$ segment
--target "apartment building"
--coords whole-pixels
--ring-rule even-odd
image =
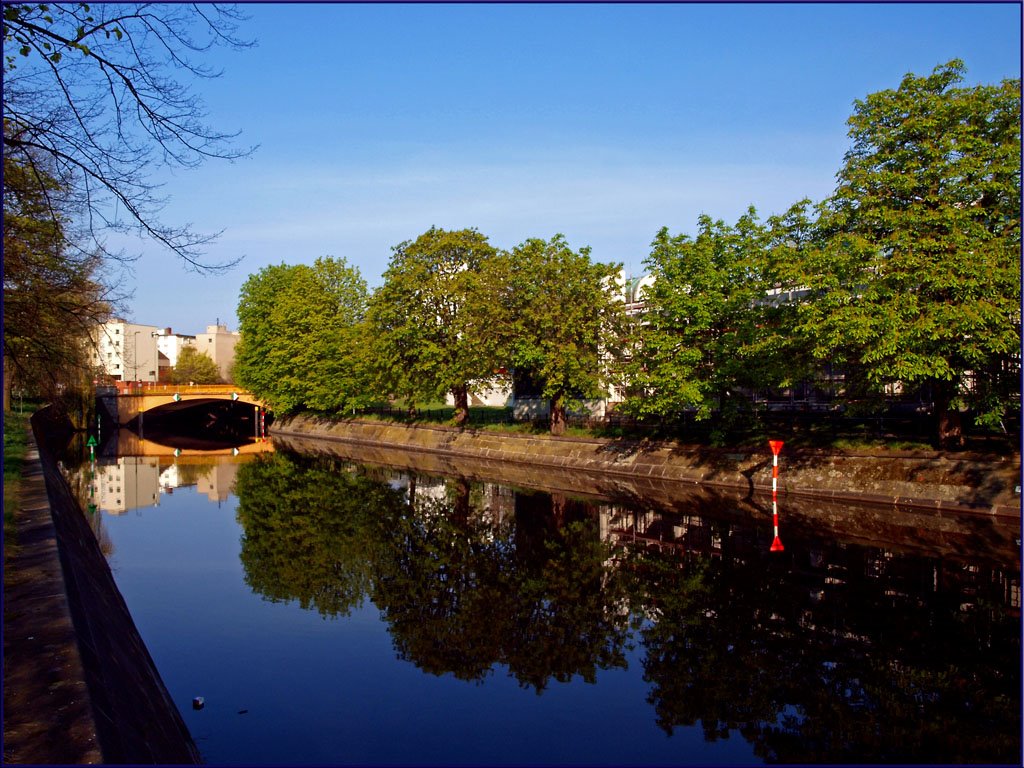
[[[98,326],[93,341],[93,361],[97,369],[115,380],[126,381],[158,382],[160,366],[160,354],[157,343],[158,327],[133,323],[120,319],[113,319]]]
[[[177,365],[178,358],[183,348],[196,346],[196,335],[176,334],[169,327],[160,330],[157,337],[157,343],[160,356],[160,380],[165,380],[169,374],[170,369]]]
[[[226,326],[219,323],[214,325],[208,325],[206,332],[195,336],[195,348],[210,357],[218,367],[221,379],[226,382],[231,382],[230,372],[234,359],[236,346],[241,337],[238,331],[230,332]]]

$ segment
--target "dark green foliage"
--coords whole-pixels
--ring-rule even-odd
[[[450,393],[455,399],[457,423],[466,422],[469,388],[486,386],[497,377],[492,338],[478,311],[491,297],[481,295],[480,274],[487,270],[496,253],[485,236],[473,229],[453,231],[432,228],[416,239],[396,245],[382,284],[371,299],[369,312],[379,394],[399,397],[409,402],[439,400]]]
[[[488,319],[484,326],[495,337],[504,367],[524,371],[537,383],[542,396],[551,400],[551,432],[564,432],[566,409],[585,399],[607,397],[621,373],[616,364],[627,326],[618,279],[621,265],[592,263],[589,248],[572,251],[562,235],[556,235],[549,241],[533,238],[498,256],[486,277],[488,306],[482,310]]]
[[[762,225],[752,208],[733,226],[701,216],[696,239],[685,235],[671,236],[666,228],[658,233],[647,262],[655,281],[647,293],[647,310],[637,334],[636,352],[628,370],[631,394],[624,410],[640,415],[674,416],[693,408],[698,419],[707,418],[716,409],[727,409],[732,401],[747,402],[750,391],[759,388],[789,386],[809,370],[801,362],[800,345],[791,332],[795,308],[781,289],[779,266],[803,249],[809,227],[802,202],[781,217],[774,217]]]
[[[215,362],[204,352],[197,350],[193,347],[186,346],[181,351],[170,378],[172,383],[181,384],[193,382],[197,384],[210,384],[220,382],[219,370]]]
[[[72,235],[74,207],[65,184],[49,173],[33,156],[22,154],[20,159],[6,153],[4,157],[3,224],[3,282],[4,408],[9,411],[11,391],[15,388],[52,400],[65,391],[85,392],[91,384],[93,368],[91,337],[97,324],[107,319],[113,299],[102,271],[103,263],[98,253],[83,251]],[[5,120],[5,136],[9,126]]]
[[[367,287],[356,268],[349,266],[345,259],[319,258],[313,265],[279,265],[267,267],[249,278],[242,288],[238,309],[241,339],[236,351],[234,374],[238,381],[280,414],[303,409],[321,411],[342,411],[367,403],[368,397],[366,333],[364,322],[368,297]]]
[[[940,416],[940,441],[952,445],[961,441],[958,412],[961,405],[975,408],[982,422],[998,423],[1019,400],[1020,300],[1020,132],[1020,81],[1010,79],[996,86],[957,87],[965,75],[962,62],[952,61],[923,78],[908,74],[897,89],[878,92],[857,103],[849,123],[852,142],[834,194],[820,206],[821,247],[794,263],[793,280],[812,289],[808,300],[801,306],[799,330],[817,359],[839,361],[859,372],[868,387],[876,391],[897,383],[906,388],[929,384]]]

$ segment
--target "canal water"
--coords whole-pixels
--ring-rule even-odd
[[[910,536],[890,532],[901,510],[836,509],[782,502],[779,512],[782,552],[769,551],[774,535],[769,502],[711,494],[564,492],[541,475],[535,487],[473,472],[430,474],[407,456],[403,466],[373,465],[257,444],[254,453],[179,451],[87,461],[70,471],[134,620],[205,761],[217,764],[507,765],[677,765],[789,763],[1020,763],[1021,753],[1020,553],[1014,538],[971,521],[909,526]]]

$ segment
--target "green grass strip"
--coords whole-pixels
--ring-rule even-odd
[[[30,413],[20,413],[16,411],[10,411],[4,415],[4,448],[3,457],[4,479],[4,542],[5,554],[9,546],[15,543],[15,516],[19,508],[20,501],[19,496],[22,471],[28,446],[28,434]]]

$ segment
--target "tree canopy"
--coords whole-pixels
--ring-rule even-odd
[[[395,247],[382,284],[368,300],[365,323],[345,320],[347,331],[318,336],[336,303],[322,304],[312,274],[283,265],[266,269],[246,283],[239,311],[244,327],[242,362],[246,384],[283,408],[336,409],[357,403],[352,393],[401,399],[409,406],[453,395],[459,424],[465,422],[471,389],[506,381],[525,382],[551,405],[551,431],[564,431],[567,410],[626,391],[619,408],[640,418],[713,418],[726,428],[749,421],[753,398],[821,387],[853,409],[878,411],[896,392],[935,403],[938,441],[947,446],[961,443],[959,412],[968,409],[977,424],[1003,427],[1020,404],[1020,81],[963,87],[964,65],[952,60],[924,78],[908,74],[897,89],[881,91],[856,102],[849,122],[851,143],[831,196],[817,204],[805,199],[762,221],[752,207],[732,224],[701,214],[693,234],[658,231],[645,264],[653,277],[638,317],[627,317],[620,266],[592,262],[588,248],[572,249],[563,236],[527,239],[509,251],[495,249],[477,229],[432,229]],[[363,374],[338,386],[343,371]]]
[[[464,422],[468,413],[468,394],[471,386],[485,386],[495,375],[494,350],[488,328],[482,323],[478,309],[487,298],[481,295],[481,276],[497,252],[475,228],[452,231],[432,228],[414,240],[396,245],[381,286],[372,296],[369,313],[381,391],[410,401],[440,398],[451,392],[455,400],[458,423]]]
[[[671,235],[665,227],[657,235],[646,263],[655,281],[646,294],[647,307],[636,337],[634,354],[628,369],[631,395],[626,410],[642,415],[675,415],[692,408],[700,418],[707,418],[713,410],[726,408],[740,393],[763,388],[789,385],[807,370],[798,365],[799,351],[788,329],[793,307],[779,296],[778,262],[799,246],[807,224],[800,203],[782,217],[772,217],[767,224],[761,222],[752,207],[732,226],[703,215],[698,220],[698,236]]]
[[[243,286],[238,307],[241,339],[236,349],[234,373],[236,380],[281,413],[302,409],[325,411],[346,410],[367,401],[369,389],[364,324],[368,295],[367,287],[358,270],[343,259],[325,257],[317,259],[313,265],[276,265],[267,267],[249,278]]]
[[[207,384],[218,383],[221,379],[218,367],[214,360],[206,353],[190,346],[186,346],[181,349],[175,366],[171,374],[171,383],[182,384],[186,383]]]
[[[808,341],[817,360],[833,359],[860,369],[869,387],[929,385],[940,417],[940,441],[953,445],[962,439],[958,415],[961,404],[974,405],[982,420],[999,422],[1018,383],[1020,337],[1020,273],[1021,133],[1019,80],[1007,80],[998,85],[959,87],[965,74],[962,62],[953,60],[924,77],[907,74],[897,89],[878,92],[857,103],[849,121],[852,144],[839,173],[837,190],[819,207],[822,250],[794,263],[793,280],[809,287],[812,293],[801,306],[799,331]]]
[[[4,409],[9,410],[11,389],[18,386],[50,399],[66,388],[81,390],[91,378],[93,367],[89,340],[96,325],[106,320],[117,298],[107,281],[102,258],[94,251],[85,251],[72,238],[73,223],[66,190],[57,178],[42,171],[41,163],[30,169],[13,157],[4,155],[3,266],[4,342]]]
[[[551,432],[564,433],[566,409],[589,398],[607,397],[612,384],[621,373],[616,362],[627,324],[619,279],[620,265],[591,262],[589,247],[574,251],[560,233],[549,240],[530,238],[508,252],[502,252],[487,275],[487,320],[483,327],[496,336],[502,365],[527,373],[539,386],[543,397],[551,399]]]

